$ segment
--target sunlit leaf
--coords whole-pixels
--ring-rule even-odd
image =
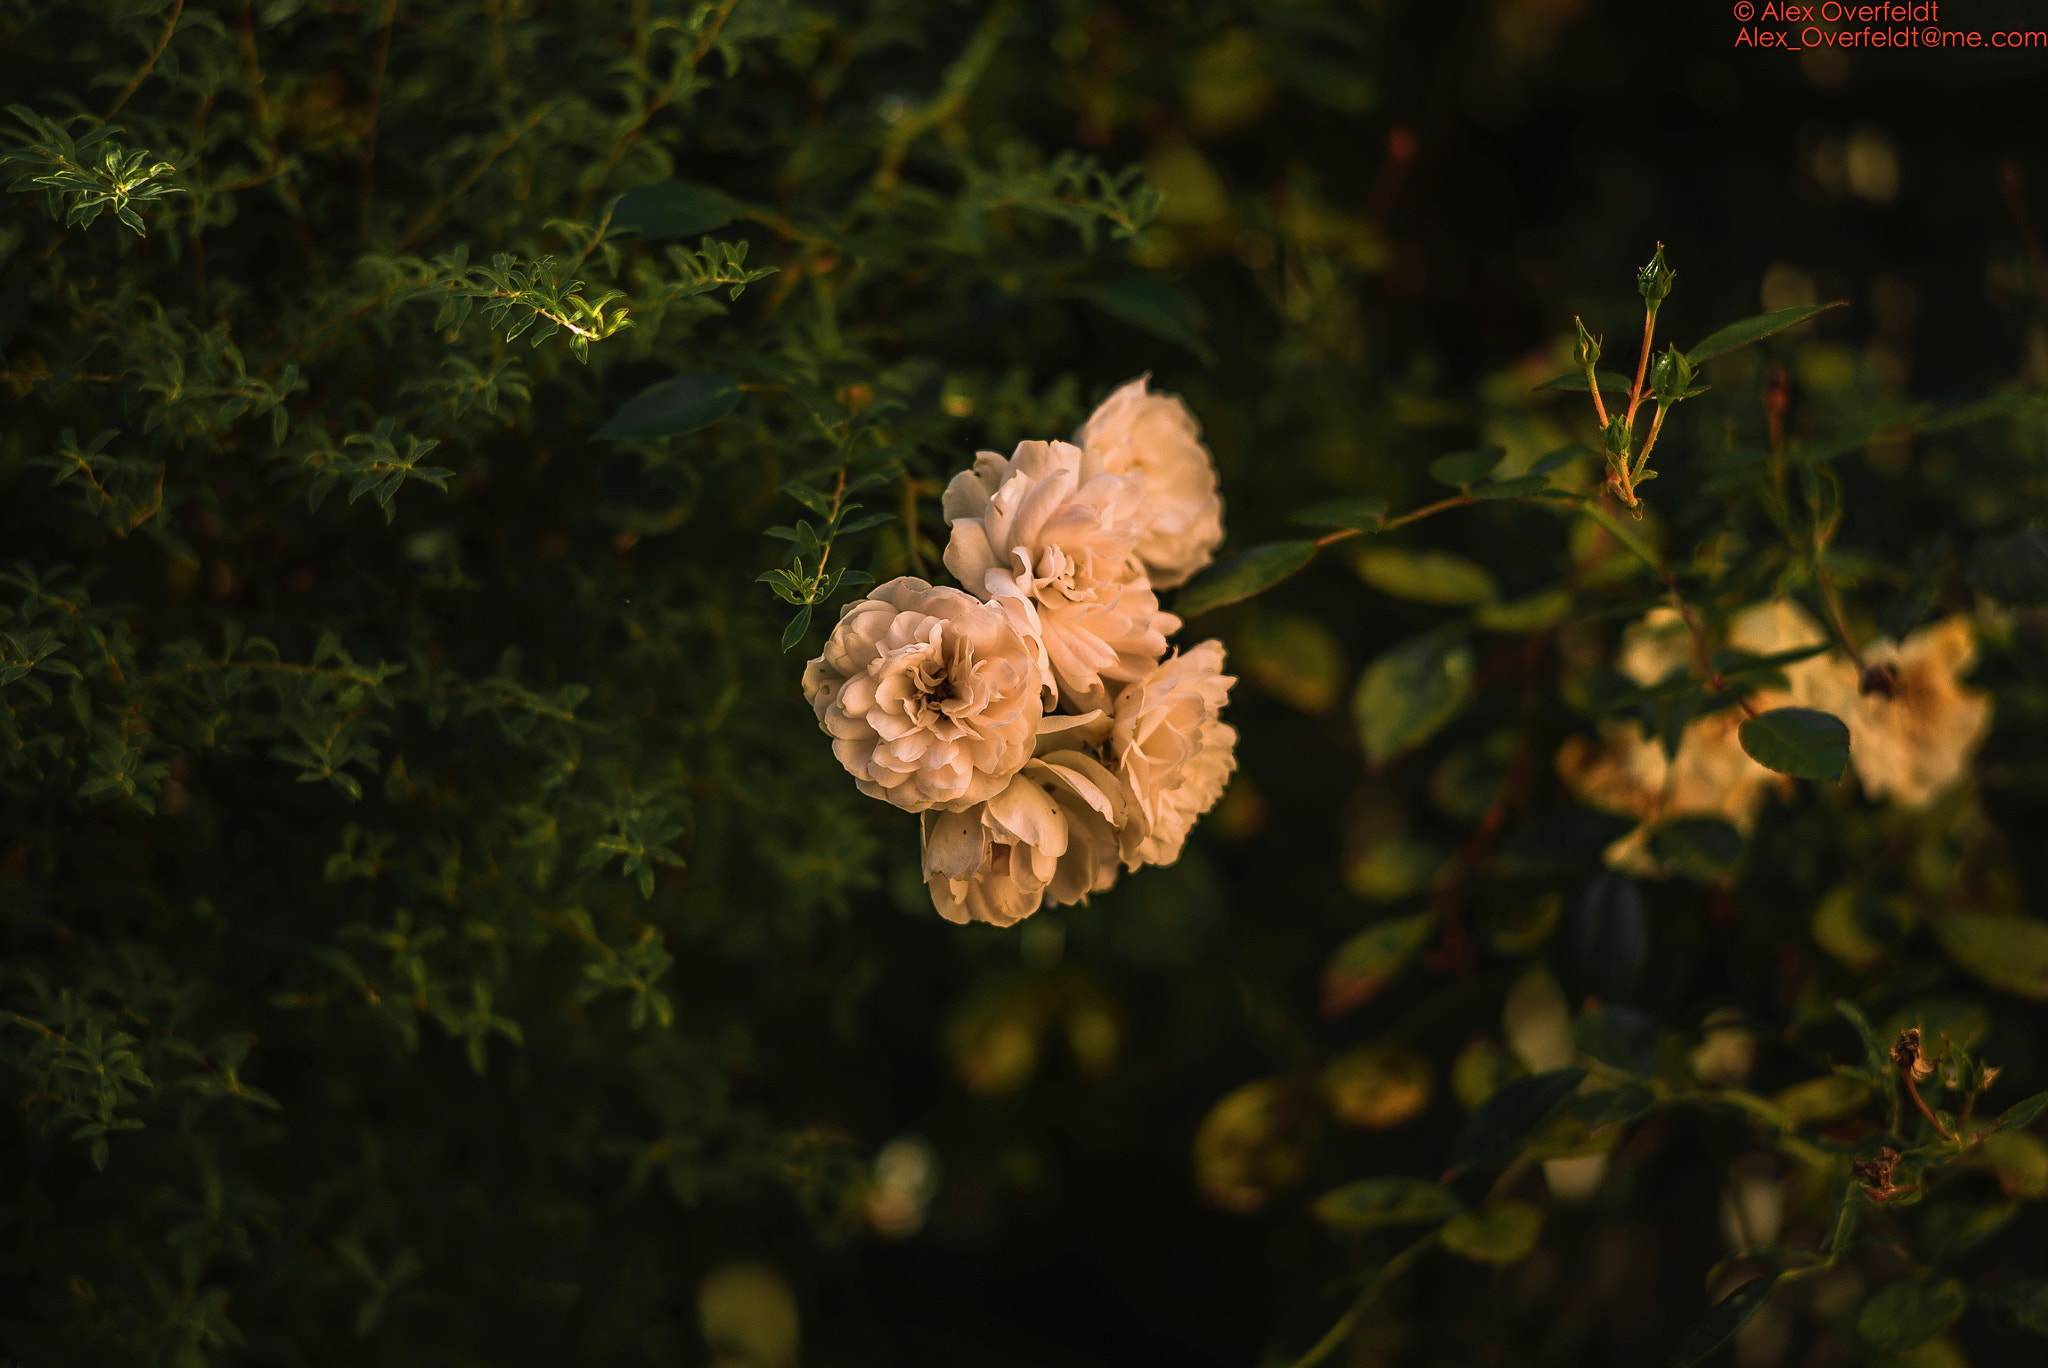
[[[1401,599],[1447,606],[1466,606],[1491,602],[1497,593],[1493,577],[1482,565],[1455,554],[1431,550],[1414,551],[1391,547],[1365,547],[1354,556],[1354,565],[1361,578],[1382,592]]]
[[[1463,1209],[1457,1198],[1440,1185],[1417,1178],[1386,1176],[1358,1180],[1324,1194],[1314,1203],[1313,1212],[1319,1220],[1337,1230],[1352,1234],[1389,1226],[1425,1224],[1446,1220]]]
[[[1698,365],[1792,328],[1830,310],[1847,306],[1848,300],[1837,300],[1829,303],[1797,306],[1753,316],[1728,325],[1704,338],[1685,352],[1691,362]]]
[[[1950,912],[1931,919],[1936,937],[1953,961],[1995,988],[2029,999],[2048,1000],[2048,923],[2013,914]]]
[[[2048,1108],[2048,1091],[2027,1098],[2007,1109],[1999,1118],[1999,1124],[2002,1129],[2018,1129],[2028,1126]]]
[[[1477,670],[1475,654],[1463,632],[1453,629],[1417,637],[1377,658],[1362,675],[1353,697],[1354,720],[1368,759],[1378,765],[1423,744],[1462,710],[1473,692]]]
[[[1839,781],[1846,767],[1850,748],[1850,734],[1846,724],[1832,714],[1814,709],[1789,707],[1774,709],[1744,721],[1738,735],[1743,751],[1764,767],[1799,778],[1830,782]]]
[[[1326,1017],[1334,1017],[1354,1009],[1378,994],[1409,963],[1428,938],[1435,919],[1428,913],[1378,922],[1347,940],[1332,957],[1322,978],[1322,1011]]]
[[[1259,594],[1298,572],[1313,560],[1317,549],[1313,541],[1289,541],[1262,545],[1234,555],[1204,571],[1180,591],[1172,607],[1179,616],[1188,619]]]
[[[1438,1237],[1446,1250],[1472,1261],[1498,1266],[1516,1263],[1533,1252],[1541,1233],[1544,1211],[1533,1203],[1506,1197],[1476,1211],[1465,1212],[1449,1219]]]

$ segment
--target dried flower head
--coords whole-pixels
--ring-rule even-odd
[[[821,655],[806,666],[802,685],[823,729],[832,736],[834,753],[865,793],[910,811],[965,809],[1002,791],[1030,756],[1043,707],[1037,645],[1019,633],[1008,614],[963,592],[905,576],[877,587],[867,598],[846,606]]]

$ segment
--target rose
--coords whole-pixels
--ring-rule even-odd
[[[1026,441],[1007,459],[986,451],[947,485],[942,511],[953,528],[944,563],[967,589],[1005,605],[1021,631],[1037,636],[1044,650],[1040,661],[1055,683],[1060,702],[1079,711],[1107,706],[1112,685],[1138,678],[1158,660],[1180,620],[1161,610],[1134,550],[1140,532],[1135,518],[1145,492],[1140,482],[1102,473],[1083,480],[1084,453],[1067,443]]]
[[[1155,588],[1175,587],[1211,561],[1224,538],[1223,509],[1213,457],[1200,439],[1200,424],[1179,396],[1146,392],[1149,376],[1140,376],[1111,393],[1084,424],[1075,438],[1088,457],[1083,477],[1099,472],[1140,479],[1146,494],[1137,514],[1138,536],[1135,549]]]
[[[1123,688],[1116,701],[1108,744],[1119,777],[1124,781],[1144,822],[1126,826],[1123,842],[1125,865],[1134,870],[1142,864],[1168,864],[1177,859],[1193,823],[1219,800],[1236,765],[1234,750],[1238,733],[1218,716],[1236,679],[1221,673],[1225,654],[1221,643],[1212,639],[1161,662],[1143,678]]]
[[[926,812],[922,819],[922,858],[926,883],[940,916],[957,923],[980,921],[1007,928],[1037,911],[1068,844],[1067,822],[1058,804],[1029,774],[1020,773],[995,797],[961,812]]]
[[[833,751],[863,792],[910,811],[967,808],[1002,791],[1030,757],[1043,707],[1038,645],[1018,632],[1008,614],[963,592],[905,576],[887,583],[844,609],[820,656],[806,666],[802,685],[823,730],[833,737]]]
[[[1975,643],[1970,620],[1959,615],[1914,631],[1902,644],[1883,640],[1863,650],[1867,670],[1843,715],[1851,730],[1851,760],[1864,791],[1873,798],[1888,798],[1910,808],[1924,806],[1960,777],[1991,728],[1991,700],[1982,692],[1962,688],[1961,680],[1975,658]]]
[[[1967,617],[1953,617],[1914,631],[1902,644],[1883,638],[1862,650],[1863,671],[1838,650],[1785,667],[1790,693],[1765,704],[1812,707],[1835,714],[1848,726],[1851,736],[1850,762],[1866,795],[1910,807],[1922,807],[1959,778],[1989,731],[1992,705],[1982,692],[1962,688],[1961,680],[1976,656],[1973,630]],[[1746,609],[1731,626],[1730,643],[1758,655],[1826,642],[1827,634],[1790,600],[1780,600]]]
[[[1041,749],[1064,745],[1030,761],[1000,795],[960,813],[926,813],[923,822],[923,868],[926,882],[939,914],[954,922],[981,921],[1007,927],[1032,914],[1047,899],[1055,905],[1076,903],[1115,884],[1124,830],[1129,823],[1143,821],[1122,781],[1091,754],[1073,747],[1101,737],[1108,723],[1097,713],[1079,718],[1048,719],[1039,739]]]

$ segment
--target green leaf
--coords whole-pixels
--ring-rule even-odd
[[[1540,1235],[1544,1217],[1542,1209],[1526,1201],[1507,1197],[1476,1211],[1462,1213],[1448,1220],[1439,1237],[1444,1248],[1469,1260],[1496,1266],[1505,1266],[1519,1261],[1533,1251]]]
[[[642,439],[676,436],[699,430],[721,420],[737,408],[743,396],[740,386],[729,378],[698,374],[685,374],[657,383],[630,399],[593,437],[600,440]]]
[[[635,233],[652,240],[697,236],[724,226],[738,215],[742,207],[735,199],[712,187],[681,180],[635,188],[622,195],[613,209],[609,231],[619,233]]]
[[[808,629],[813,613],[813,606],[806,604],[798,611],[787,625],[781,639],[781,649],[786,652],[796,646],[803,638]]]
[[[1592,1093],[1573,1098],[1572,1111],[1588,1129],[1598,1129],[1610,1125],[1626,1123],[1646,1114],[1654,1108],[1658,1099],[1654,1089],[1644,1083],[1630,1083],[1621,1088]]]
[[[2048,1110],[2048,1091],[2027,1098],[2007,1109],[2000,1117],[1998,1123],[2000,1129],[2009,1130],[2024,1128],[2040,1116],[2044,1110]]]
[[[1432,478],[1446,486],[1463,490],[1490,474],[1506,456],[1504,448],[1495,446],[1451,454],[1435,459],[1428,468]]]
[[[1859,1334],[1874,1347],[1886,1353],[1901,1353],[1928,1341],[1959,1317],[1968,1305],[1969,1295],[1963,1284],[1953,1278],[1931,1277],[1907,1278],[1882,1287],[1867,1300],[1858,1315],[1856,1325]]]
[[[1455,1147],[1449,1167],[1453,1170],[1462,1170],[1508,1156],[1536,1134],[1575,1094],[1588,1072],[1583,1068],[1569,1067],[1528,1076],[1507,1083],[1482,1102],[1469,1119]]]
[[[2013,606],[2037,606],[2048,602],[2048,527],[2030,526],[2001,537],[1984,539],[1976,545],[1963,576],[1972,587],[1998,601]]]
[[[1569,464],[1582,456],[1594,454],[1590,448],[1578,443],[1572,443],[1545,454],[1532,463],[1525,475],[1546,475]]]
[[[1980,1293],[1985,1304],[2011,1316],[2021,1327],[2038,1335],[2048,1336],[2048,1280],[2021,1280],[2005,1283]]]
[[[1117,281],[1084,284],[1075,291],[1076,297],[1118,320],[1187,349],[1206,364],[1213,364],[1217,356],[1197,331],[1203,321],[1200,308],[1188,294],[1147,276]]]
[[[1433,914],[1422,914],[1379,922],[1350,938],[1335,952],[1322,977],[1322,1013],[1332,1019],[1364,1004],[1379,993],[1409,963],[1428,938],[1434,924]]]
[[[1769,769],[1799,778],[1831,782],[1840,780],[1849,759],[1850,735],[1847,726],[1832,714],[1813,709],[1781,707],[1744,721],[1738,734],[1742,748],[1753,760]]]
[[[1535,390],[1584,393],[1589,392],[1590,388],[1583,369],[1555,377],[1536,386]],[[1632,385],[1628,377],[1613,372],[1599,371],[1597,376],[1602,391],[1625,395],[1630,392]]]
[[[1390,1226],[1433,1223],[1448,1219],[1463,1210],[1457,1198],[1440,1185],[1413,1177],[1385,1176],[1357,1180],[1326,1193],[1314,1203],[1313,1213],[1321,1222],[1343,1233],[1356,1233]]]
[[[1727,1343],[1761,1308],[1772,1292],[1779,1277],[1775,1272],[1744,1284],[1709,1310],[1708,1314],[1687,1333],[1676,1348],[1669,1362],[1669,1368],[1690,1368]]]
[[[1387,499],[1374,495],[1361,495],[1326,501],[1303,508],[1290,515],[1290,520],[1300,525],[1342,527],[1367,532],[1377,531],[1388,509]]]
[[[2048,390],[2018,390],[1999,394],[1935,414],[1918,423],[1916,430],[1924,434],[1947,431],[1995,418],[2034,410],[2048,405]]]
[[[2034,1000],[2048,1000],[2048,923],[2013,914],[1949,912],[1932,921],[1936,936],[1952,960],[1996,989]]]
[[[1305,540],[1272,543],[1252,548],[1210,567],[1179,592],[1173,609],[1184,620],[1251,597],[1292,576],[1310,563],[1318,552],[1314,542]]]
[[[1565,617],[1572,607],[1573,599],[1569,588],[1555,588],[1509,602],[1481,604],[1472,615],[1472,623],[1481,630],[1508,635],[1525,635],[1554,626]]]
[[[1415,638],[1377,658],[1362,675],[1353,697],[1354,721],[1369,761],[1376,766],[1423,744],[1460,712],[1472,695],[1477,670],[1475,654],[1463,630],[1455,627]]]
[[[1492,602],[1498,595],[1492,575],[1481,565],[1451,553],[1431,550],[1413,551],[1390,547],[1370,547],[1361,549],[1354,557],[1354,565],[1362,580],[1392,597],[1444,606],[1466,606]]]
[[[1797,306],[1749,317],[1720,329],[1687,350],[1686,354],[1693,365],[1699,365],[1796,326],[1827,311],[1847,305],[1848,301],[1838,300],[1823,304]]]

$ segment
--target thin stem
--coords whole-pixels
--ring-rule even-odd
[[[434,202],[407,230],[396,245],[395,251],[404,252],[425,235],[456,200],[462,197],[499,158],[552,112],[555,101],[548,101],[535,108],[520,125],[510,130],[447,192]]]
[[[1944,1139],[1953,1141],[1958,1137],[1938,1118],[1921,1097],[1910,1068],[1900,1070],[1908,1094],[1918,1110]]]
[[[1589,361],[1585,368],[1590,392],[1601,429],[1604,433],[1609,424],[1609,416],[1606,410],[1595,365]]]
[[[872,183],[874,189],[884,195],[893,194],[900,184],[902,164],[911,146],[923,135],[957,116],[997,53],[1004,30],[1014,10],[1014,0],[1000,0],[988,12],[960,56],[943,74],[940,92],[931,102],[902,118],[888,133]]]
[[[1830,622],[1842,646],[1853,662],[1860,676],[1867,674],[1869,666],[1856,646],[1848,628],[1843,610],[1831,576],[1820,566],[1816,555],[1814,573],[1829,612]]]
[[[1469,495],[1459,494],[1390,519],[1384,520],[1372,531],[1376,533],[1388,531],[1450,509],[1465,506],[1476,502]],[[1346,528],[1316,538],[1314,544],[1320,548],[1364,534],[1362,529]]]
[[[171,13],[160,35],[158,42],[141,67],[101,117],[102,124],[110,121],[120,111],[153,71],[171,39],[182,11],[184,0],[176,0]]]
[[[1647,309],[1641,351],[1625,420],[1625,429],[1632,432],[1634,420],[1641,400],[1648,360],[1651,353],[1656,313],[1655,309]]]
[[[1656,409],[1651,429],[1644,446],[1637,459],[1630,476],[1631,492],[1635,481],[1639,479],[1646,467],[1651,452],[1659,438],[1666,413],[1665,407],[1660,403]]]
[[[1293,1363],[1292,1368],[1316,1368],[1340,1348],[1350,1337],[1367,1308],[1388,1282],[1401,1273],[1437,1241],[1438,1232],[1431,1231],[1397,1254],[1372,1274],[1358,1296],[1337,1323],[1302,1356]]]

